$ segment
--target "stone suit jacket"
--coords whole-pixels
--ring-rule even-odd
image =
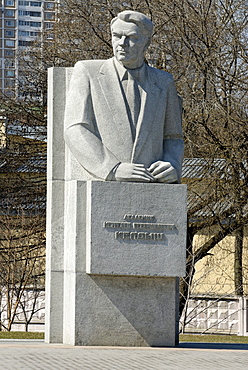
[[[76,62],[72,75],[65,110],[65,140],[71,151],[81,166],[97,179],[106,180],[112,169],[120,162],[136,163],[143,164],[148,167],[157,160],[169,161],[177,170],[179,183],[183,156],[183,140],[181,122],[182,109],[172,77],[169,73],[147,66],[146,67],[147,82],[145,86],[140,111],[139,118],[137,123],[135,140],[133,140],[130,124],[125,103],[117,73],[114,64],[113,58],[106,60],[90,60]]]

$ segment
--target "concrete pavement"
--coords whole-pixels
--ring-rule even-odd
[[[68,345],[54,344],[47,344],[40,340],[25,341],[21,340],[0,340],[0,369],[3,370],[51,370],[57,369],[62,370],[110,370],[178,370],[182,369],[187,370],[224,370],[228,369],[237,370],[243,370],[248,369],[248,345],[244,344],[237,344],[181,343],[177,348],[117,347],[73,347]]]

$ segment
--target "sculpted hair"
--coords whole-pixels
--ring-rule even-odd
[[[153,29],[153,24],[151,20],[146,16],[139,12],[128,10],[126,11],[121,12],[116,16],[118,17],[113,18],[110,24],[111,28],[115,21],[119,19],[123,21],[128,22],[135,23],[140,29],[141,27],[142,33],[144,33],[149,39],[152,35]]]

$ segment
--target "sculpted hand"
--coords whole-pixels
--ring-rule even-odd
[[[154,181],[154,177],[151,174],[145,167],[143,164],[125,163],[120,163],[115,173],[115,180],[118,181],[142,182],[150,182]]]
[[[177,173],[174,167],[168,162],[161,161],[157,161],[152,164],[148,169],[148,170],[152,175],[158,182],[169,183],[173,183],[177,182],[178,178]]]

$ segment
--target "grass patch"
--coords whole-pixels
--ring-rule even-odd
[[[206,343],[247,343],[248,345],[248,336],[227,335],[221,335],[201,334],[202,335],[194,334],[180,334],[179,339],[180,342],[185,342]]]
[[[226,335],[221,335],[199,334],[180,334],[180,339],[179,337],[180,342],[184,342],[207,343],[243,343],[248,344],[248,336]],[[17,331],[19,332],[9,331],[11,332],[5,331],[0,331],[0,339],[44,339],[44,333],[29,332],[25,332]]]
[[[0,331],[0,339],[44,339],[44,333],[30,332],[25,332],[17,331],[19,332],[9,331],[11,332],[5,331]]]

